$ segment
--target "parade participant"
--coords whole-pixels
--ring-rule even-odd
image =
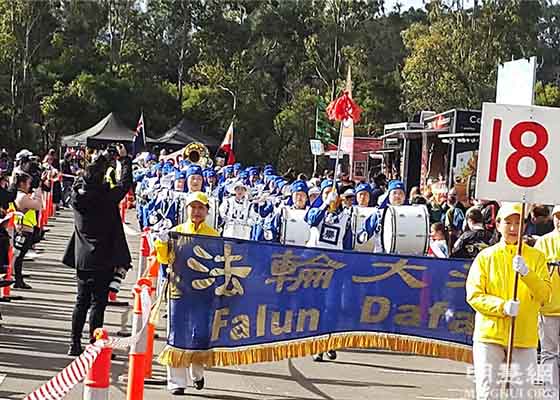
[[[190,193],[195,192],[199,192],[203,191],[204,181],[202,169],[199,165],[191,164],[188,168],[186,172],[187,186],[187,191]]]
[[[224,227],[223,232],[223,237],[242,239],[246,240],[250,239],[251,232],[254,221],[251,214],[251,205],[247,196],[247,187],[242,181],[238,180],[230,185],[230,191],[235,195],[223,201],[219,208],[220,216],[222,219]]]
[[[127,155],[125,147],[121,144],[117,150],[122,164],[121,176],[113,188],[104,178],[110,161],[101,155],[87,166],[84,176],[77,180],[73,190],[71,203],[74,215],[74,231],[68,243],[63,260],[63,264],[76,268],[77,280],[77,297],[72,317],[72,325],[71,342],[68,353],[71,357],[82,353],[81,339],[83,329],[90,307],[89,328],[92,341],[95,329],[103,326],[105,309],[108,301],[109,286],[117,270],[130,265],[131,258],[119,213],[119,204],[126,195],[132,184],[132,171],[131,160]]]
[[[371,194],[371,189],[368,183],[360,183],[356,188],[355,193],[356,191],[356,198],[357,206],[360,207],[369,207]]]
[[[31,176],[23,172],[16,174],[14,185],[17,192],[15,200],[15,205],[17,210],[24,215],[15,219],[15,225],[16,229],[14,237],[14,269],[15,283],[14,288],[23,289],[31,289],[31,286],[24,282],[23,275],[23,262],[26,255],[34,243],[34,234],[37,223],[36,212],[41,210],[42,206],[42,191],[40,186],[32,192],[31,187]]]
[[[105,153],[106,157],[109,161],[109,162],[105,176],[106,182],[108,182],[111,189],[117,185],[117,161],[118,153],[116,147],[111,145],[107,149]]]
[[[259,178],[259,172],[257,168],[255,167],[251,167],[248,172],[249,176],[249,184],[251,187],[255,187],[261,183]]]
[[[242,170],[242,166],[241,163],[236,163],[234,164],[233,165],[233,176],[234,178],[238,178],[238,176]]]
[[[406,197],[404,183],[398,180],[394,180],[388,183],[388,193],[384,201],[377,208],[376,212],[374,212],[366,219],[364,221],[361,232],[358,234],[357,239],[359,243],[365,243],[373,236],[375,236],[375,243],[374,252],[382,252],[383,248],[381,242],[381,223],[384,210],[388,205],[395,206],[405,205]]]
[[[540,309],[539,326],[539,334],[541,349],[540,357],[542,365],[545,365],[550,368],[552,381],[544,381],[546,391],[550,396],[550,398],[558,399],[560,392],[559,373],[560,327],[560,206],[558,205],[553,208],[552,214],[554,227],[553,231],[539,238],[535,244],[535,248],[543,252],[549,265],[549,273],[551,278],[552,290],[552,295],[549,303]]]
[[[494,233],[486,229],[484,225],[484,219],[482,213],[478,208],[473,207],[467,211],[466,218],[468,228],[457,240],[451,252],[451,257],[456,258],[468,258],[473,259],[483,250],[488,247],[493,243]]]
[[[295,180],[290,186],[290,197],[287,202],[275,211],[273,217],[271,224],[271,229],[275,240],[279,239],[279,235],[281,231],[282,226],[285,222],[282,217],[284,209],[302,210],[306,210],[309,204],[307,195],[308,189],[306,182],[302,180]]]
[[[332,180],[327,179],[322,182],[321,187],[321,197],[317,198],[315,202],[308,211],[305,218],[310,227],[310,238],[307,244],[308,247],[312,247],[328,249],[352,250],[352,231],[350,225],[350,217],[338,204],[339,198],[338,194],[333,186]],[[337,206],[331,209],[333,203]]]
[[[184,192],[185,190],[185,186],[186,176],[185,172],[181,171],[176,171],[175,174],[174,186],[174,190],[177,192]]]
[[[310,187],[308,192],[309,202],[311,204],[313,204],[319,196],[320,196],[321,192],[320,188],[316,186],[311,186],[313,187]]]
[[[207,195],[201,192],[190,192],[185,205],[187,208],[187,222],[174,227],[171,231],[187,234],[191,234],[209,236],[219,236],[218,232],[205,223],[209,210],[209,203]],[[174,395],[184,395],[187,384],[187,375],[189,375],[195,388],[199,390],[203,389],[205,383],[204,376],[204,369],[203,365],[192,363],[188,369],[182,368],[167,367],[167,388]],[[168,236],[167,232],[163,232],[155,242],[155,246],[158,260],[161,264],[169,264],[168,240]]]
[[[525,371],[537,371],[537,351],[538,337],[537,333],[538,315],[540,308],[549,301],[551,293],[551,284],[545,257],[542,252],[523,244],[521,256],[517,254],[518,233],[523,205],[515,203],[505,203],[497,215],[498,229],[503,237],[499,243],[484,250],[476,257],[469,271],[466,283],[466,300],[476,312],[473,339],[473,360],[477,400],[500,398],[500,367],[506,358],[511,317],[515,317],[515,333],[512,352],[512,362],[516,370],[523,374],[517,379],[512,379],[510,383],[514,392],[509,393],[519,399],[528,399],[533,380],[524,374]],[[511,299],[514,283],[517,273],[520,279],[516,300]]]
[[[342,206],[344,210],[350,213],[351,216],[355,200],[355,193],[354,189],[348,188],[341,196],[342,202]]]

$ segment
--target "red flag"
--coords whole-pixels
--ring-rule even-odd
[[[230,125],[220,146],[220,150],[222,150],[226,155],[226,165],[231,165],[235,163],[235,156],[233,146],[233,136],[234,132],[233,127],[233,121]]]
[[[331,120],[343,121],[349,118],[355,123],[359,122],[362,110],[352,99],[347,91],[344,91],[342,95],[330,103],[326,110],[328,118]]]

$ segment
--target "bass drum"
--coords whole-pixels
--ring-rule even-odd
[[[251,226],[245,224],[229,222],[224,225],[223,234],[222,236],[225,238],[239,239],[246,240],[250,240],[251,236]]]
[[[208,225],[216,230],[218,230],[219,226],[218,220],[219,216],[219,201],[216,197],[212,197],[208,196],[209,204],[209,209],[208,214],[206,218],[206,222]]]
[[[363,243],[359,243],[356,239],[357,235],[362,229],[365,220],[375,212],[376,212],[377,208],[373,207],[354,207],[353,211],[352,220],[353,244],[354,251],[372,253],[375,251],[375,235],[367,241]]]
[[[310,231],[310,227],[305,220],[306,210],[283,208],[281,214],[280,243],[284,245],[294,245],[305,246],[309,239]]]
[[[409,255],[425,255],[428,249],[430,233],[429,215],[426,207],[422,205],[416,206],[388,206],[383,213],[381,239],[384,253],[390,254]]]

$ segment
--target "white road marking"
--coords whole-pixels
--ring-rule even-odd
[[[422,396],[417,396],[416,398],[420,400],[467,400],[463,397],[457,398],[444,397],[440,397]]]
[[[6,374],[0,374],[0,385],[2,385],[2,384],[5,380],[7,376]]]

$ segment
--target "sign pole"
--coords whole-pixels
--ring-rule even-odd
[[[509,390],[510,386],[510,373],[512,360],[512,356],[514,344],[515,327],[516,317],[512,316],[511,319],[509,334],[508,345],[506,359],[506,364],[507,378],[505,381],[505,391]],[[523,235],[525,226],[525,213],[526,205],[525,201],[523,201],[520,219],[517,247],[517,255],[522,256],[523,239]],[[517,297],[519,278],[519,273],[516,271],[514,281],[513,296],[513,300],[516,301]]]

